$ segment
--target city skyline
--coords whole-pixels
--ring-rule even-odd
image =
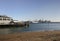
[[[14,19],[19,20],[23,20],[21,21],[26,20],[40,20],[38,19],[46,20],[57,21],[58,22],[59,21],[60,23],[60,0],[0,0],[0,15],[6,15],[12,17]]]

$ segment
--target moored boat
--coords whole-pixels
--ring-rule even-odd
[[[8,27],[6,28],[13,27],[20,27],[27,26],[27,24],[25,23],[14,22],[14,20],[12,18],[5,15],[0,15],[0,28],[4,28]]]

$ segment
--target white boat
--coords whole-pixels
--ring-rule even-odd
[[[0,15],[0,25],[4,24],[2,25],[7,24],[8,24],[12,21],[14,20],[12,18],[5,15]]]

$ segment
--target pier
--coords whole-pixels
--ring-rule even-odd
[[[0,28],[9,28],[14,27],[12,28],[17,27],[28,27],[30,25],[25,23],[23,24],[19,24],[15,23],[17,24],[4,24],[0,25]]]

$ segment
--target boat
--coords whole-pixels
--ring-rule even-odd
[[[0,15],[0,25],[3,25],[8,24],[12,21],[14,20],[12,18],[5,15]]]
[[[12,18],[5,15],[0,15],[0,28],[4,28],[8,27],[6,28],[13,27],[20,27],[27,26],[27,24],[25,23],[14,22],[14,20]]]

